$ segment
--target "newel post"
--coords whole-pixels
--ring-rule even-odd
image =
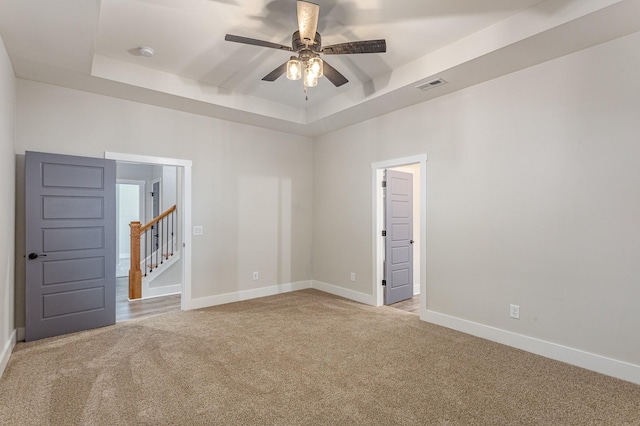
[[[129,299],[141,299],[141,290],[142,276],[140,268],[140,232],[141,224],[138,220],[130,223],[131,232],[130,237],[130,257],[129,286]]]

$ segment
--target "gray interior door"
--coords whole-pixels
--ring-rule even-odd
[[[115,324],[115,161],[109,160],[31,152],[27,152],[25,169],[26,237],[26,341]]]
[[[391,170],[386,170],[384,179],[386,183],[385,194],[385,210],[384,214],[386,235],[385,242],[385,304],[389,305],[413,297],[413,174]]]
[[[155,182],[153,182],[152,189],[152,213],[153,217],[150,219],[154,219],[157,217],[161,214],[160,207],[160,192],[161,190],[159,181]]]

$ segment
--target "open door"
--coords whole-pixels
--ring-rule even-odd
[[[26,152],[25,198],[26,208],[26,341],[115,324],[115,161],[109,160],[32,152]]]
[[[384,209],[386,239],[385,237],[385,258],[384,277],[386,284],[384,288],[384,304],[389,305],[413,297],[413,174],[391,170],[385,170],[384,182],[386,183]]]

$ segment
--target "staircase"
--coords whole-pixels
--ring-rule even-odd
[[[136,221],[130,223],[131,233],[131,260],[129,274],[129,299],[132,300],[176,293],[180,292],[181,283],[158,287],[154,287],[151,283],[168,271],[180,258],[178,239],[178,222],[176,206],[174,205],[147,224],[143,225]]]

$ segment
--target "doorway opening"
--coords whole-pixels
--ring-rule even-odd
[[[144,181],[143,197],[136,202],[131,194],[127,200],[135,206],[139,204],[138,210],[140,217],[139,221],[144,224],[153,219],[153,209],[164,211],[165,204],[169,203],[176,206],[177,215],[176,245],[179,249],[179,259],[168,269],[166,277],[177,293],[174,299],[179,298],[179,308],[183,310],[190,309],[191,301],[191,235],[189,231],[191,227],[191,160],[174,159],[128,154],[105,152],[105,158],[115,160],[118,169],[124,171],[119,177],[127,176],[129,180]],[[142,308],[146,305],[158,306],[158,300],[150,299],[135,300],[136,308]],[[128,287],[128,273],[126,278],[117,278],[118,284]],[[164,286],[159,276],[152,281],[157,282],[155,286]],[[119,226],[119,233],[130,223],[126,222]],[[127,243],[129,243],[130,230],[126,229],[126,235]],[[156,296],[156,290],[152,289],[150,298]],[[152,188],[158,192],[154,198]],[[118,241],[117,247],[126,245]],[[125,194],[129,188],[123,186]],[[143,176],[135,176],[139,172]],[[160,195],[161,190],[166,193]],[[134,207],[128,209],[134,211]]]
[[[426,174],[427,154],[420,155],[379,162],[372,164],[373,206],[372,210],[373,238],[373,293],[377,306],[384,305],[384,293],[383,280],[385,280],[385,238],[382,232],[385,228],[384,214],[385,210],[385,198],[382,183],[384,179],[385,170],[396,170],[413,174],[413,210],[412,215],[414,227],[413,232],[413,269],[414,273],[413,286],[413,292],[419,304],[419,310],[421,318],[426,311]]]

